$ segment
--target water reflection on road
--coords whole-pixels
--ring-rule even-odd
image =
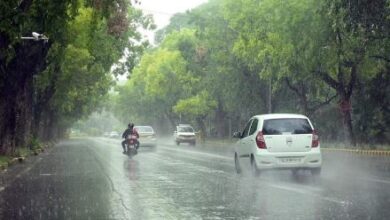
[[[323,172],[320,178],[313,178],[308,171],[293,175],[288,171],[277,171],[265,172],[256,178],[245,172],[241,175],[235,174],[232,153],[225,149],[220,151],[199,146],[195,147],[183,145],[175,146],[168,143],[153,147],[141,147],[138,154],[131,158],[122,154],[119,140],[103,139],[78,139],[64,142],[23,173],[0,192],[0,201],[2,205],[0,217],[8,219],[222,219],[386,219],[389,214],[390,193],[388,189],[390,182],[386,172],[377,169],[377,160],[366,158],[364,163],[350,158],[339,158],[338,156],[325,154]],[[382,160],[381,164],[388,164],[388,161]],[[371,166],[361,166],[365,163]]]

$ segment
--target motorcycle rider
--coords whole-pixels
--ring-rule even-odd
[[[122,137],[123,138],[125,139],[121,144],[123,148],[123,153],[126,153],[126,148],[127,140],[130,135],[135,135],[138,139],[139,137],[139,135],[135,128],[134,130],[134,125],[133,123],[129,123],[128,126],[128,128],[123,132]],[[139,146],[139,142],[137,138],[135,146],[137,150]]]

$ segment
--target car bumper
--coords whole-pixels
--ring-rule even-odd
[[[141,148],[143,146],[153,146],[157,145],[157,139],[155,138],[146,138],[144,139],[139,139],[140,144]]]
[[[273,152],[271,153],[266,150],[260,150],[254,154],[256,164],[258,169],[291,169],[289,168],[303,169],[320,168],[322,165],[322,158],[321,153],[319,147],[308,152],[301,152],[275,153]]]
[[[176,142],[180,142],[183,143],[187,142],[191,143],[196,141],[196,137],[188,137],[186,138],[176,138]]]

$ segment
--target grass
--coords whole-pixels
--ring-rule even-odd
[[[7,166],[9,161],[13,158],[12,157],[0,155],[0,167]]]
[[[0,155],[0,169],[8,166],[9,163],[13,158],[18,157],[27,157],[31,155],[35,155],[39,154],[40,150],[42,150],[47,147],[52,145],[52,143],[47,143],[44,145],[41,143],[36,139],[32,139],[28,145],[28,147],[20,147],[15,149],[15,152],[14,152],[9,155]]]
[[[25,157],[31,155],[33,152],[33,150],[31,150],[28,148],[17,148],[15,154],[16,157]]]

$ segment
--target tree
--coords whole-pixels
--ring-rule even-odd
[[[172,108],[180,98],[190,94],[191,84],[197,82],[196,78],[192,77],[187,70],[187,64],[181,55],[179,51],[173,51],[162,48],[144,55],[139,64],[134,70],[130,79],[124,87],[120,87],[119,92],[119,107],[121,114],[128,118],[140,115],[146,115],[150,118],[163,115],[170,121],[172,126],[175,126],[174,114],[172,112]],[[127,108],[124,106],[131,106],[133,107]]]
[[[277,83],[285,81],[289,87],[299,96],[305,113],[313,111],[307,104],[307,94],[321,94],[316,100],[324,99],[319,106],[330,102],[335,95],[326,96],[322,95],[327,90],[327,86],[332,88],[340,99],[339,104],[343,119],[345,138],[350,143],[355,144],[352,126],[351,99],[358,76],[362,78],[377,72],[374,67],[368,72],[363,72],[363,66],[368,67],[367,52],[374,41],[367,41],[368,33],[378,33],[383,36],[383,24],[374,30],[365,30],[360,27],[371,27],[370,24],[361,25],[347,23],[354,20],[349,14],[359,14],[367,5],[360,5],[358,9],[351,7],[348,13],[346,1],[323,2],[319,5],[317,1],[305,0],[299,0],[284,2],[269,0],[259,1],[244,0],[240,1],[230,1],[225,4],[227,18],[231,26],[240,33],[235,43],[234,52],[239,56],[245,59],[251,68],[258,69],[261,77],[266,77]],[[371,13],[376,12],[380,8],[387,10],[383,1],[378,1]],[[317,85],[311,88],[321,93],[315,91],[307,93],[308,83]],[[384,14],[382,10],[378,19],[374,21],[385,21]],[[300,82],[305,82],[305,86],[300,85]]]
[[[0,3],[0,51],[0,113],[3,117],[0,121],[0,153],[12,153],[17,146],[26,146],[31,135],[40,136],[44,135],[43,139],[53,139],[62,134],[75,120],[88,114],[95,108],[109,88],[111,84],[110,68],[122,55],[126,47],[131,51],[133,47],[128,38],[139,39],[140,35],[136,29],[140,24],[149,27],[150,19],[144,18],[140,12],[133,9],[130,2],[125,0],[105,1],[96,0],[90,1],[69,0],[65,1],[38,1],[24,0],[14,2],[10,1]],[[30,41],[22,41],[20,37],[30,34],[32,30],[49,36],[49,43]]]
[[[209,114],[216,108],[217,104],[217,102],[209,95],[207,91],[202,91],[196,95],[186,99],[182,99],[178,101],[176,105],[173,108],[174,112],[178,113],[179,114],[184,114],[192,118],[194,118],[200,128],[201,132],[206,135],[206,127],[204,121],[204,120],[207,116]]]

